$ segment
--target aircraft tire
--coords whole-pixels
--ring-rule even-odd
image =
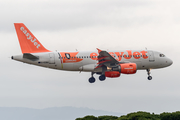
[[[105,75],[101,75],[100,77],[99,75],[99,80],[102,81],[103,81],[107,78],[106,77]]]
[[[152,80],[152,76],[148,76],[148,80]]]
[[[92,78],[89,78],[89,83],[94,83],[95,82],[95,78],[94,77],[90,77]]]

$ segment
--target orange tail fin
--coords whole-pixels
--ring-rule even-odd
[[[29,30],[23,23],[14,23],[15,28],[16,30],[20,45],[22,53],[32,53],[47,52],[51,52],[45,48],[37,39]]]

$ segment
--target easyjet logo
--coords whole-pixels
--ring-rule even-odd
[[[20,29],[26,36],[28,41],[29,39],[37,49],[38,48],[40,47],[40,43],[39,45],[38,43],[35,37],[34,39],[30,34],[31,33],[28,33],[26,29],[23,27],[21,27]]]
[[[109,52],[110,55],[114,57],[117,61],[121,61],[123,59],[121,58],[129,59],[133,58],[137,59],[144,58],[142,59],[147,59],[148,58],[147,53],[147,51],[142,50],[144,51],[141,51],[137,52],[139,51],[132,52],[132,50],[127,50],[125,54],[125,52]],[[90,55],[92,60],[96,60],[98,55],[97,53],[91,53]]]
[[[139,51],[132,52],[132,50],[127,50],[127,53],[121,52],[109,52],[109,54],[110,54],[116,58],[116,60],[121,61],[121,60],[124,56],[125,59],[131,59],[132,57],[136,59],[140,59],[142,56],[143,59],[147,59],[149,57],[146,55],[147,51],[143,51],[145,50],[138,52]]]

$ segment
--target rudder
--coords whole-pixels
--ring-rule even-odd
[[[19,41],[19,42],[21,49],[22,53],[32,53],[47,52],[51,52],[45,48],[38,40],[29,30],[23,23],[14,23],[14,24],[16,31]]]

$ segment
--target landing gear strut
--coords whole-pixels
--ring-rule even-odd
[[[106,79],[105,72],[106,70],[107,72],[107,67],[103,66],[102,68],[102,72],[100,76],[99,75],[99,80],[102,81],[104,81]]]
[[[96,82],[95,81],[95,78],[93,77],[94,73],[93,71],[91,74],[92,77],[89,78],[89,82],[92,83]]]
[[[147,69],[148,79],[148,80],[152,80],[152,76],[150,76],[150,69]]]

